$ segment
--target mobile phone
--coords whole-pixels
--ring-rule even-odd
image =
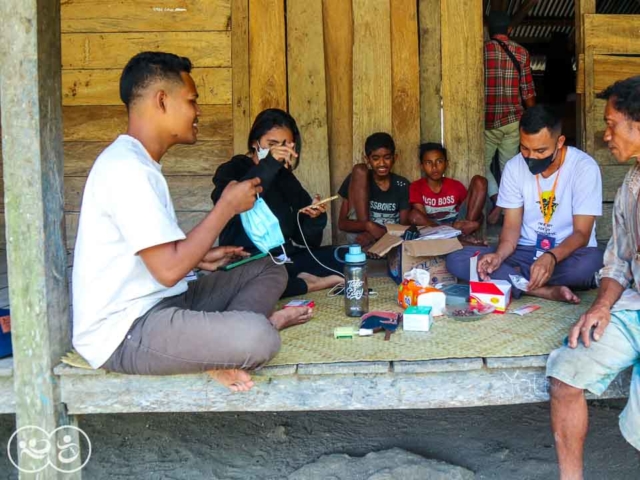
[[[284,308],[297,307],[302,307],[307,306],[311,308],[315,307],[315,302],[312,300],[296,299],[290,301],[282,307]]]
[[[233,263],[231,263],[221,268],[220,270],[225,271],[233,270],[232,269],[250,262],[256,260],[266,257],[268,255],[265,253],[261,253],[245,258]]]
[[[315,207],[325,203],[327,203],[339,198],[341,197],[338,195],[333,195],[335,196],[328,197],[319,201],[320,202],[313,203],[310,205],[300,210],[302,210],[305,208],[311,207]]]

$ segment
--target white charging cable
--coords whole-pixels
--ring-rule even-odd
[[[344,279],[345,278],[344,274],[333,269],[325,265],[317,259],[317,258],[312,252],[310,248],[307,243],[304,233],[302,229],[300,221],[300,217],[301,211],[298,211],[297,216],[297,222],[299,230],[305,246],[309,253],[316,262],[324,268],[328,270],[337,274]],[[329,290],[328,295],[330,297],[341,296],[344,292],[344,283],[336,285]],[[378,292],[372,291],[368,294],[370,298],[375,298]]]
[[[301,226],[300,219],[301,212],[299,210],[297,213],[297,222],[301,236],[303,240],[304,244],[307,249],[309,253],[316,262],[324,268],[330,271],[335,273],[344,278],[344,274],[329,267],[320,262],[317,258],[312,252],[308,245]]]

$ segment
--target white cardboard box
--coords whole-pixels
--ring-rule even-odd
[[[403,315],[403,331],[429,331],[432,323],[431,307],[421,306],[410,306],[405,311]]]
[[[401,284],[404,274],[414,268],[419,268],[429,271],[432,287],[438,284],[447,285],[457,283],[457,278],[447,271],[446,266],[445,255],[454,251],[462,249],[460,242],[456,239],[418,240],[404,241],[401,237],[408,226],[386,224],[387,233],[370,248],[369,252],[381,256],[387,255],[387,262],[389,274],[396,283]]]
[[[477,266],[478,256],[470,258],[470,303],[473,304],[477,302],[494,306],[496,310],[495,313],[505,314],[511,301],[511,293],[512,287],[511,283],[505,280],[500,280],[480,281],[478,277]]]

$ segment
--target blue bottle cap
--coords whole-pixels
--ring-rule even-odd
[[[349,252],[345,256],[345,261],[348,263],[361,263],[366,262],[366,257],[365,253],[363,253],[360,245],[349,245]]]

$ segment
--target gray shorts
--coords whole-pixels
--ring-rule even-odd
[[[280,335],[268,319],[285,288],[287,281],[286,268],[274,264],[269,257],[246,264],[227,272],[214,272],[190,283],[187,291],[183,294],[165,299],[135,321],[121,344],[102,367],[110,371],[129,374],[162,375],[193,373],[216,369],[255,369],[264,365],[278,352],[280,345]]]
[[[640,311],[623,310],[611,313],[611,321],[600,340],[591,342],[591,346],[587,348],[581,343],[574,349],[564,346],[552,352],[549,357],[547,365],[547,376],[555,378],[573,387],[589,391],[596,395],[601,395],[621,371],[633,366],[632,378],[628,403],[620,417],[619,423],[622,434],[631,445],[640,451]]]

